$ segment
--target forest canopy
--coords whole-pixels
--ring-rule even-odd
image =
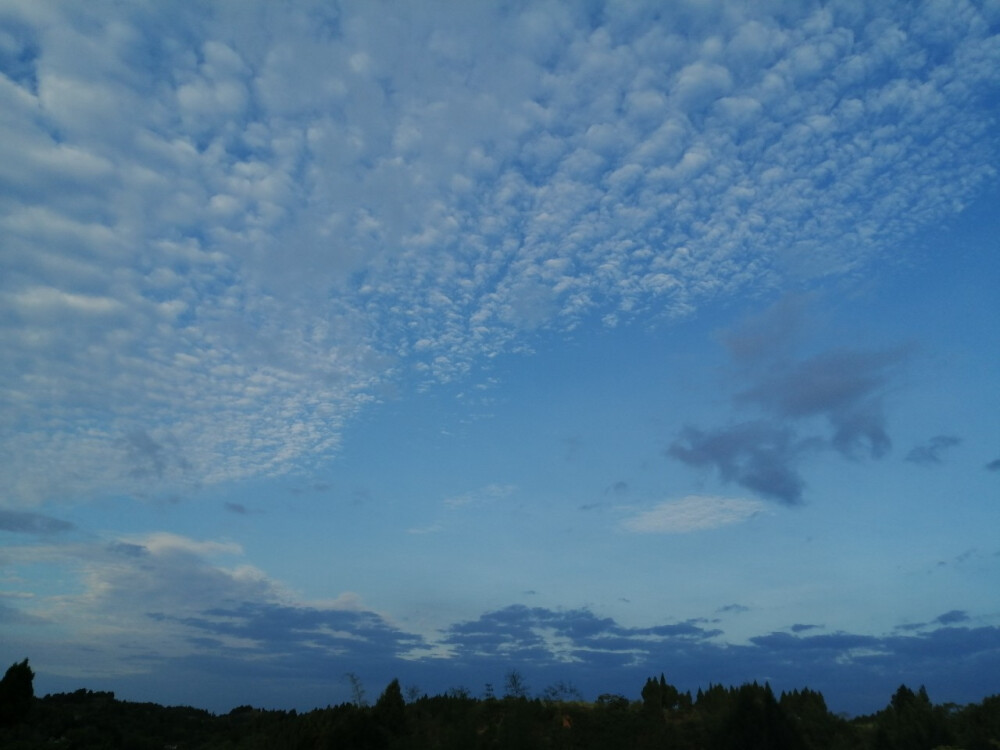
[[[14,750],[50,746],[77,748],[356,748],[360,750],[513,748],[633,749],[788,750],[993,750],[1000,745],[1000,694],[966,706],[934,704],[923,687],[900,686],[880,712],[850,719],[829,712],[822,693],[805,688],[774,694],[769,684],[745,683],[739,686],[708,685],[693,694],[676,689],[663,675],[647,678],[638,701],[613,693],[600,694],[595,701],[584,701],[571,684],[557,683],[532,696],[525,676],[513,669],[507,674],[500,697],[490,684],[479,698],[460,687],[432,697],[393,679],[371,705],[358,675],[350,675],[356,688],[353,701],[301,713],[240,706],[221,716],[192,707],[171,707],[118,700],[113,693],[85,690],[34,697],[32,675],[27,659],[11,666],[0,683],[0,746]]]

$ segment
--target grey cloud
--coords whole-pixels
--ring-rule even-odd
[[[879,351],[840,350],[823,353],[796,363],[779,362],[771,373],[754,386],[738,394],[737,402],[756,404],[782,418],[801,419],[816,416],[826,417],[833,429],[831,442],[837,450],[846,455],[853,455],[857,447],[866,446],[872,458],[882,457],[890,448],[891,442],[886,430],[880,395],[886,384],[890,368],[905,360],[908,350],[904,348]]]
[[[188,469],[190,465],[183,455],[178,441],[170,436],[161,441],[156,441],[145,429],[133,429],[118,441],[125,451],[129,475],[135,478],[162,478],[171,468]]]
[[[793,633],[777,632],[750,638],[749,645],[726,644],[715,631],[701,629],[695,622],[645,628],[626,628],[611,618],[599,618],[587,610],[558,611],[518,606],[484,614],[476,620],[453,625],[446,632],[446,641],[454,650],[454,661],[477,676],[516,667],[532,680],[549,675],[568,676],[583,692],[617,690],[633,696],[649,673],[666,672],[668,681],[690,691],[711,682],[734,684],[754,679],[770,681],[775,690],[809,687],[823,692],[834,711],[870,712],[883,706],[900,683],[926,684],[939,700],[967,701],[980,699],[992,690],[989,676],[1000,663],[1000,627],[969,628],[943,627],[913,634],[883,636],[845,632],[805,635],[817,625],[793,625]],[[548,632],[556,635],[557,641],[548,640]]]
[[[733,482],[762,495],[792,505],[800,503],[805,482],[794,467],[806,444],[798,440],[792,430],[763,422],[749,422],[713,431],[705,431],[689,426],[682,430],[680,437],[667,450],[668,455],[692,466],[715,468],[724,481]]]
[[[922,465],[930,465],[942,463],[942,455],[947,449],[960,445],[962,441],[957,436],[939,435],[931,438],[927,443],[916,446],[906,455],[905,460]]]
[[[209,608],[193,616],[174,618],[162,613],[150,614],[157,619],[174,619],[186,626],[218,638],[237,637],[250,644],[236,648],[247,653],[272,654],[297,652],[306,660],[324,659],[327,665],[311,667],[328,669],[330,662],[346,660],[361,664],[370,659],[389,660],[410,655],[416,650],[427,647],[422,637],[397,629],[376,613],[362,610],[320,608],[254,601],[244,603],[232,608]]]
[[[223,507],[229,512],[241,515],[246,515],[248,512],[247,508],[241,503],[225,502]]]
[[[46,619],[24,612],[15,607],[12,607],[0,600],[0,624],[19,625],[30,625],[35,626],[40,625],[49,624]]]
[[[689,465],[715,468],[723,480],[733,482],[764,496],[790,504],[800,503],[806,483],[797,469],[798,460],[806,451],[831,448],[849,459],[863,452],[875,459],[883,457],[892,448],[882,401],[896,368],[906,361],[912,348],[908,346],[871,350],[840,348],[802,357],[797,355],[812,327],[809,308],[816,295],[795,295],[784,298],[720,336],[734,365],[733,377],[748,384],[733,396],[734,405],[755,408],[764,418],[710,431],[689,425],[670,446],[666,454]],[[820,433],[816,419],[826,422],[828,432]]]
[[[46,535],[54,534],[74,529],[75,525],[69,522],[42,514],[32,512],[4,510],[0,509],[0,531]]]
[[[998,458],[988,463],[987,463],[985,468],[990,471],[1000,471],[1000,458]]]
[[[942,625],[950,625],[963,622],[967,622],[970,619],[967,613],[963,610],[951,610],[935,618],[935,622]]]
[[[639,626],[623,624],[585,608],[561,610],[513,605],[445,626],[436,639],[416,634],[363,607],[330,607],[279,601],[272,586],[248,585],[198,562],[191,556],[162,558],[159,553],[141,552],[142,566],[112,562],[118,576],[102,576],[102,595],[91,605],[116,614],[120,627],[110,641],[90,640],[83,651],[74,644],[60,646],[69,665],[84,657],[96,660],[95,675],[88,686],[151,694],[224,711],[239,703],[306,708],[349,699],[338,682],[345,671],[356,671],[373,690],[395,677],[420,684],[428,693],[441,692],[456,684],[498,683],[511,668],[519,669],[532,686],[569,680],[591,699],[601,692],[618,692],[635,698],[647,676],[665,671],[668,681],[687,691],[713,683],[730,684],[767,679],[776,691],[806,686],[823,692],[832,710],[866,714],[883,706],[900,683],[925,685],[937,702],[980,700],[995,688],[991,681],[1000,667],[1000,627],[960,627],[971,617],[964,611],[943,612],[933,623],[888,635],[844,632],[809,634],[816,626],[798,623],[787,631],[757,635],[744,644],[727,643],[724,633],[696,619]],[[33,616],[0,603],[0,622],[26,623]],[[129,674],[104,677],[114,660],[125,660]],[[164,581],[183,590],[183,596],[169,596],[161,590]],[[135,646],[121,646],[129,627],[133,628]],[[728,605],[719,611],[743,611],[742,605]],[[198,577],[210,579],[192,594]],[[197,576],[171,571],[181,566]]]
[[[112,554],[126,557],[137,558],[147,555],[149,552],[147,548],[141,545],[122,542],[118,542],[108,545],[107,550]]]
[[[761,363],[769,363],[779,359],[790,358],[796,345],[800,343],[806,331],[810,304],[813,298],[809,295],[788,295],[763,311],[750,316],[737,327],[722,334],[721,339],[732,359],[740,364],[752,366]]]
[[[631,662],[640,654],[648,655],[666,643],[696,643],[719,635],[722,631],[705,629],[693,621],[642,628],[622,627],[611,618],[601,618],[586,609],[556,611],[545,608],[514,605],[503,609],[487,613],[474,620],[452,625],[445,632],[444,642],[453,648],[457,659],[503,658],[504,654],[523,663],[557,661],[571,655],[574,660],[591,663],[604,663],[610,660],[623,664]],[[549,639],[550,632],[569,644],[556,646]]]

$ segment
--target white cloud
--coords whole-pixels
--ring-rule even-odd
[[[448,507],[454,509],[473,504],[487,503],[506,498],[516,491],[517,486],[506,484],[491,484],[481,488],[459,495],[446,498],[443,503]]]
[[[4,396],[0,438],[0,474],[18,502],[112,491],[148,492],[119,446],[137,429],[184,454],[164,466],[151,491],[295,470],[337,448],[341,427],[386,379],[411,377],[451,381],[499,352],[525,349],[536,330],[568,330],[590,313],[620,324],[636,317],[686,315],[707,299],[792,273],[816,277],[852,271],[967,201],[996,170],[993,112],[980,93],[996,86],[1000,50],[975,6],[910,5],[774,14],[737,3],[674,9],[676,16],[654,21],[649,7],[614,5],[597,20],[576,7],[546,6],[508,15],[496,6],[400,5],[390,14],[363,3],[335,13],[301,4],[240,3],[238,8],[121,8],[94,4],[11,9],[19,30],[4,47],[31,51],[0,82],[0,179],[15,188],[0,195],[0,220],[6,243],[0,263]]]
[[[761,501],[736,498],[725,498],[706,496],[688,496],[678,500],[663,502],[651,510],[643,512],[622,521],[621,527],[628,531],[640,533],[684,533],[715,528],[745,521],[766,511],[766,505]]]
[[[222,554],[237,555],[242,554],[242,548],[238,544],[231,542],[222,542],[209,540],[201,541],[168,532],[157,532],[133,537],[125,537],[120,542],[140,546],[154,555],[158,555],[177,551],[199,555]]]

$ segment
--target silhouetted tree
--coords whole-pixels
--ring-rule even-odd
[[[374,718],[378,724],[394,736],[401,734],[405,728],[406,719],[405,704],[398,679],[394,679],[389,684],[377,701],[374,707]]]
[[[505,697],[512,698],[526,698],[528,694],[528,687],[524,678],[519,671],[515,669],[511,669],[505,676]]]
[[[26,719],[34,700],[33,681],[34,674],[29,666],[27,657],[22,662],[11,665],[0,682],[0,726],[10,726]]]
[[[348,680],[351,687],[352,701],[356,707],[363,707],[367,705],[365,689],[359,676],[353,672],[349,672],[344,675]]]

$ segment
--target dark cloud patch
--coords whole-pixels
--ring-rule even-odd
[[[693,621],[639,628],[622,627],[611,618],[601,618],[586,609],[556,611],[545,608],[516,605],[487,613],[472,621],[454,624],[446,630],[444,642],[452,648],[457,658],[464,661],[507,656],[523,663],[560,661],[570,658],[577,663],[627,665],[643,655],[648,656],[668,642],[692,644],[720,635],[722,631],[705,629]]]
[[[872,636],[851,634],[840,632],[831,634],[803,637],[781,632],[777,632],[751,638],[751,642],[769,651],[776,652],[797,651],[795,652],[824,651],[844,652],[856,649],[877,649],[880,639]]]
[[[704,431],[690,425],[682,431],[680,437],[667,449],[667,454],[691,466],[715,468],[724,481],[733,482],[762,495],[790,505],[799,504],[805,483],[794,466],[806,444],[797,440],[794,431],[764,422],[749,422],[714,431]]]
[[[942,454],[948,449],[960,445],[962,440],[956,436],[942,435],[933,437],[924,444],[916,446],[906,455],[905,460],[921,465],[933,465],[942,463]]]
[[[970,629],[943,623],[920,632],[883,636],[845,632],[811,633],[822,626],[806,624],[792,626],[792,632],[776,632],[751,638],[749,645],[726,644],[718,631],[703,629],[694,621],[640,628],[628,627],[584,609],[562,611],[516,606],[484,614],[476,620],[457,624],[446,630],[445,639],[454,654],[449,664],[472,675],[499,674],[516,667],[535,685],[548,678],[570,680],[585,693],[615,691],[634,696],[646,676],[664,671],[670,682],[690,691],[711,682],[734,684],[755,679],[769,681],[776,690],[809,687],[823,691],[833,710],[860,713],[880,709],[900,684],[926,684],[939,700],[974,701],[993,691],[989,669],[1000,667],[1000,627]],[[945,619],[959,616],[948,612]]]
[[[998,458],[986,464],[985,468],[990,471],[1000,471],[1000,458]]]
[[[41,535],[50,535],[73,530],[76,526],[69,522],[42,514],[31,512],[0,510],[0,531]]]
[[[619,480],[606,489],[605,494],[623,495],[628,493],[629,489],[629,484],[625,481]]]
[[[790,630],[794,633],[799,633],[822,628],[822,626],[813,624],[806,624],[799,623],[791,625]]]
[[[148,615],[155,619],[176,621],[196,631],[190,637],[192,643],[216,642],[229,644],[222,650],[222,655],[241,659],[282,658],[313,676],[317,670],[330,670],[335,664],[348,665],[352,668],[411,656],[427,647],[424,638],[395,627],[379,615],[370,611],[349,609],[325,609],[276,603],[246,602],[235,607],[206,609],[197,615],[177,618],[165,613],[152,612]]]
[[[242,703],[309,708],[351,698],[342,676],[353,671],[363,679],[371,698],[394,677],[434,694],[461,683],[478,694],[486,682],[498,689],[509,670],[518,669],[535,694],[556,682],[571,683],[590,701],[602,692],[617,692],[636,699],[647,676],[663,672],[670,683],[693,692],[708,685],[768,681],[776,692],[806,687],[821,691],[834,712],[869,713],[886,705],[899,684],[925,685],[936,702],[969,703],[995,691],[995,676],[1000,668],[1000,627],[962,627],[958,620],[967,613],[947,613],[911,632],[900,628],[888,636],[845,632],[813,633],[814,625],[795,625],[790,631],[760,635],[743,644],[726,643],[722,633],[692,619],[634,628],[584,608],[563,610],[513,605],[446,627],[438,638],[427,640],[390,623],[376,613],[359,609],[335,609],[270,602],[246,602],[233,606],[210,607],[183,615],[154,611],[149,620],[182,629],[193,652],[189,655],[170,659],[139,653],[144,669],[156,670],[158,692],[167,683],[185,686],[183,699],[225,710]],[[0,606],[0,620],[19,615]],[[126,689],[119,675],[113,688]],[[220,695],[231,704],[219,706]]]
[[[810,295],[789,295],[762,312],[748,317],[741,325],[723,334],[721,338],[731,358],[736,362],[744,366],[770,362],[777,358],[791,356],[795,345],[805,333],[810,299]]]
[[[117,442],[125,452],[125,460],[129,476],[139,479],[148,478],[163,478],[170,469],[184,470],[190,468],[188,461],[183,457],[181,447],[177,440],[171,437],[161,441],[154,439],[145,429],[133,429]]]
[[[750,608],[743,605],[737,603],[733,603],[719,608],[717,611],[719,613],[739,613],[746,612],[750,610]]]
[[[224,502],[224,508],[228,511],[240,515],[245,515],[249,512],[243,504],[231,502]]]
[[[826,352],[795,363],[780,363],[756,385],[736,395],[736,402],[754,404],[779,417],[795,420],[812,417],[825,417],[833,429],[831,444],[842,454],[852,456],[860,449],[865,449],[874,458],[885,456],[892,444],[887,433],[880,395],[886,384],[890,368],[904,360],[909,352],[906,348],[878,351],[842,350]]]
[[[806,449],[834,450],[849,459],[866,456],[879,460],[892,449],[883,402],[895,370],[909,358],[911,346],[867,350],[843,347],[803,356],[797,352],[805,338],[810,296],[788,297],[721,337],[734,366],[732,377],[742,385],[733,397],[734,406],[756,410],[758,417],[726,428],[707,429],[688,425],[671,445],[666,454],[689,465],[715,468],[724,481],[735,483],[762,496],[788,504],[798,504],[802,499],[805,482],[798,469],[798,460]]]
[[[109,552],[115,555],[134,558],[142,557],[150,553],[145,546],[130,543],[120,542],[109,544],[107,548]]]
[[[967,613],[962,610],[952,610],[938,616],[935,620],[936,623],[944,625],[951,625],[959,623],[966,622],[970,619]]]
[[[48,621],[35,615],[24,612],[17,608],[0,601],[0,624],[17,625],[37,625],[48,624]]]

